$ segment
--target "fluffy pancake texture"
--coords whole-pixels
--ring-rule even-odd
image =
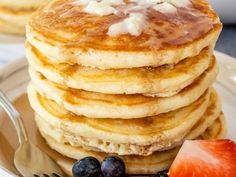
[[[171,97],[149,97],[141,95],[136,94],[132,95],[116,95],[104,94],[73,89],[65,87],[62,85],[57,84],[48,80],[40,73],[31,68],[29,70],[30,75],[33,83],[38,92],[46,96],[47,98],[52,99],[60,105],[62,105],[68,110],[78,115],[83,115],[87,117],[94,118],[117,118],[124,119],[139,118],[157,115],[163,113],[167,112],[186,106],[197,100],[209,87],[212,84],[216,77],[218,69],[216,62],[214,61],[213,65],[211,66],[189,86],[185,88],[177,94]]]
[[[38,114],[55,127],[61,127],[65,133],[61,134],[72,136],[76,141],[79,137],[89,138],[83,142],[87,143],[93,143],[92,139],[98,139],[100,140],[95,142],[99,147],[94,148],[106,147],[107,143],[101,144],[101,142],[109,142],[108,150],[114,148],[115,150],[120,149],[120,153],[124,153],[122,148],[122,144],[126,144],[130,145],[130,154],[133,150],[135,153],[135,145],[138,149],[142,149],[143,156],[148,151],[148,153],[165,148],[171,147],[171,145],[182,140],[183,138],[194,125],[201,119],[208,107],[213,107],[211,111],[207,112],[215,112],[216,117],[219,115],[220,111],[219,101],[215,98],[210,100],[216,100],[215,105],[213,106],[208,106],[209,100],[209,91],[204,94],[199,100],[188,106],[165,114],[161,114],[157,116],[149,117],[141,119],[132,119],[128,120],[114,119],[89,119],[85,117],[75,115],[67,111],[57,104],[56,103],[41,96],[35,91],[33,87],[29,86],[29,97],[31,105]],[[217,97],[214,92],[211,97]],[[113,144],[119,144],[119,146],[113,146]]]
[[[209,46],[212,50],[221,30],[222,26],[216,14],[205,0],[192,0],[190,6],[181,8],[177,7],[178,14],[163,14],[151,8],[145,11],[147,22],[141,36],[134,36],[126,34],[115,37],[107,35],[108,28],[113,24],[124,19],[127,15],[117,15],[97,16],[85,13],[82,6],[73,4],[74,0],[57,0],[50,3],[36,12],[31,19],[27,26],[27,38],[30,43],[46,56],[56,62],[65,62],[74,63],[85,66],[97,67],[102,69],[117,68],[129,68],[149,66],[158,66],[166,64],[175,64],[188,57],[192,57],[198,55],[202,49]],[[122,6],[118,8],[127,8],[129,5]],[[131,2],[127,1],[128,5]]]
[[[180,136],[183,139],[179,139],[179,135],[175,140],[168,142],[168,145],[162,148],[158,145],[160,142],[152,144],[153,145],[142,146],[134,144],[125,144],[127,143],[118,144],[104,141],[95,137],[90,137],[78,136],[74,133],[69,132],[60,127],[56,127],[55,124],[48,122],[48,120],[44,118],[37,120],[37,122],[41,122],[42,127],[45,131],[49,129],[53,129],[51,136],[59,142],[64,142],[69,143],[73,146],[78,147],[82,146],[90,149],[96,151],[101,151],[111,153],[117,153],[120,155],[128,155],[132,154],[141,155],[148,155],[152,154],[155,150],[161,151],[174,148],[182,144],[185,139],[194,139],[201,135],[210,125],[212,125],[215,120],[220,116],[221,108],[219,99],[216,93],[212,93],[210,102],[205,112],[201,117],[199,121],[193,126],[192,126],[190,130],[186,132],[181,132],[185,135],[187,134],[187,136]],[[163,134],[169,134],[165,130],[161,130]],[[183,124],[187,124],[186,120]],[[166,123],[169,125],[171,123]],[[162,149],[156,149],[160,148]]]
[[[191,58],[188,58],[176,65],[170,66],[165,66],[153,68],[148,67],[128,69],[117,69],[103,70],[76,65],[70,65],[65,63],[61,64],[56,64],[44,56],[37,50],[28,43],[26,52],[28,60],[31,66],[41,73],[50,80],[63,85],[73,88],[102,93],[111,94],[139,94],[153,95],[161,97],[173,96],[181,90],[190,84],[215,62],[215,58],[211,54],[209,48],[204,49],[199,55]]]
[[[126,170],[128,174],[154,174],[160,171],[168,169],[171,164],[177,153],[179,148],[178,147],[167,151],[156,152],[151,155],[147,156],[134,156],[136,155],[128,156],[120,156],[124,161],[126,165]],[[80,159],[89,156],[95,157],[101,161],[110,154],[88,150],[84,148],[71,146],[69,143],[65,143],[59,142],[50,135],[49,131],[44,131],[43,128],[38,120],[42,119],[36,115],[36,122],[38,126],[41,133],[46,140],[49,146],[64,156],[74,159]],[[204,132],[196,139],[221,139],[225,137],[226,130],[225,119],[222,113],[209,128]],[[71,168],[73,165],[74,161],[72,161],[70,166],[61,166],[70,177],[71,175]]]

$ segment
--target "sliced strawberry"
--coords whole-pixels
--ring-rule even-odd
[[[236,177],[236,145],[233,141],[227,140],[197,140],[195,141],[185,141],[177,156],[172,165],[169,171],[169,176],[172,177]]]

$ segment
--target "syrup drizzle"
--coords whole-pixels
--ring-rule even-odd
[[[142,32],[146,23],[147,16],[146,11],[151,8],[161,13],[167,14],[170,13],[177,13],[177,7],[186,7],[191,4],[189,0],[155,0],[132,0],[125,2],[122,0],[115,1],[115,0],[78,0],[71,3],[74,5],[80,5],[84,6],[83,11],[87,13],[92,15],[105,16],[113,14],[118,16],[125,15],[126,18],[116,23],[112,24],[108,29],[107,35],[112,36],[118,36],[122,34],[126,34],[128,33],[134,36],[139,36]]]
[[[84,50],[91,48],[95,48],[100,50],[127,51],[155,51],[187,44],[188,43],[202,38],[214,30],[221,28],[221,24],[217,16],[207,3],[203,3],[197,0],[191,0],[191,5],[187,7],[177,7],[177,13],[160,13],[152,8],[148,8],[144,11],[143,9],[134,9],[130,10],[130,13],[138,12],[146,15],[146,23],[141,34],[138,36],[134,36],[129,34],[124,34],[117,36],[111,38],[107,33],[109,28],[111,25],[125,20],[128,16],[127,9],[132,7],[133,2],[117,6],[120,12],[114,16],[114,14],[101,17],[93,15],[83,12],[83,6],[77,5],[73,5],[74,0],[63,0],[50,4],[36,14],[30,22],[31,27],[41,33],[47,38],[59,41],[69,48],[72,47],[78,47]],[[46,42],[50,43],[50,39]]]

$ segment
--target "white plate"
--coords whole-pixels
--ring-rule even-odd
[[[0,66],[4,65],[4,64],[13,62],[17,59],[19,58],[23,58],[25,55],[24,42],[25,44],[25,38],[20,36],[8,35],[4,34],[0,34]],[[20,63],[16,64],[13,64],[10,69],[14,71],[14,67],[15,69]],[[0,79],[1,77],[1,73],[2,73],[0,69]],[[5,75],[8,73],[4,73]],[[9,68],[8,66],[7,68]]]
[[[24,44],[25,40],[25,37],[23,36],[14,35],[6,34],[1,34],[0,32],[0,44]]]
[[[222,66],[226,64],[231,67],[228,69],[236,68],[236,59],[221,53],[216,52],[216,56],[220,65],[220,74],[218,78],[218,81],[215,86],[221,96],[223,105],[223,110],[226,116],[228,129],[228,133],[227,137],[235,141],[236,141],[236,116],[235,118],[236,112],[236,96],[231,92],[236,91],[231,87],[235,87],[234,86],[227,77],[231,77],[231,74],[235,74],[230,72]],[[29,80],[28,72],[27,71],[26,60],[22,59],[22,60],[14,62],[7,66],[1,69],[2,76],[5,78],[0,80],[0,89],[2,89],[12,101],[21,95],[26,92],[26,86]],[[16,176],[11,170],[13,169],[9,165],[7,170],[6,168],[6,164],[2,164],[0,159],[0,166],[5,166],[5,168],[0,167],[0,176],[3,177],[12,176]],[[2,113],[0,111],[0,135],[5,133],[1,131],[1,124],[2,126],[5,120],[1,117]],[[9,72],[9,68],[14,68],[14,71]],[[222,83],[228,87],[222,86],[218,82]],[[0,145],[0,156],[1,154],[1,143]],[[21,63],[21,65],[18,64]]]

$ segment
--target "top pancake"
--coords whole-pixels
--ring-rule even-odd
[[[32,17],[27,27],[27,37],[30,43],[35,46],[38,50],[51,59],[57,62],[62,62],[77,63],[86,66],[97,67],[102,69],[113,68],[128,68],[148,66],[159,66],[165,64],[175,64],[187,57],[195,56],[204,48],[208,46],[213,48],[221,30],[222,26],[217,16],[205,0],[192,0],[190,5],[185,7],[177,7],[177,14],[165,13],[161,13],[151,8],[145,9],[146,23],[141,35],[137,36],[133,36],[129,34],[125,34],[114,37],[107,35],[107,31],[111,25],[120,21],[127,17],[127,14],[118,15],[96,16],[83,12],[83,6],[73,4],[74,0],[57,0],[50,3],[36,12]],[[127,8],[128,4],[119,6],[119,8]]]

